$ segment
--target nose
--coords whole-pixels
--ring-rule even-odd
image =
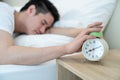
[[[45,27],[44,25],[40,30],[41,34],[45,33],[46,28]]]

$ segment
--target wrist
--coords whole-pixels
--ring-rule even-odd
[[[65,44],[67,45],[64,45],[64,48],[65,54],[71,54],[71,53],[69,49],[69,44]]]

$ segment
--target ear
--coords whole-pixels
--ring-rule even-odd
[[[27,13],[33,15],[35,15],[36,11],[35,5],[33,5],[29,6],[29,8],[27,9]]]

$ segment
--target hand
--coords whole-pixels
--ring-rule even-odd
[[[97,37],[93,36],[90,36],[89,33],[92,32],[97,32],[101,31],[102,27],[102,23],[100,22],[95,22],[95,23],[88,25],[88,27],[84,29],[82,29],[82,30],[74,40],[70,43],[66,45],[65,44],[66,52],[66,53],[70,54],[71,53],[78,52],[76,51],[81,51],[82,43],[83,45],[84,41],[86,41],[88,39],[93,39]],[[96,26],[97,26],[97,27],[96,28]]]
[[[87,27],[87,28],[82,29],[81,32],[81,33],[86,34],[84,33],[89,34],[91,32],[100,32],[103,27],[102,24],[102,22],[96,22],[91,24],[90,23]]]

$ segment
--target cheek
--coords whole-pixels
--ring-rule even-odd
[[[31,19],[33,20],[29,20],[27,23],[27,28],[29,32],[32,31],[36,31],[34,30],[40,29],[41,25],[42,26],[39,20],[37,19],[38,20],[34,19]]]
[[[29,22],[29,28],[32,30],[38,29],[40,26],[41,25],[35,22],[31,22],[30,24]]]
[[[26,33],[29,34],[34,34],[32,33],[36,30],[34,28],[36,27],[31,23],[29,23],[28,25],[27,23]]]
[[[34,20],[32,24],[32,25],[34,28],[38,28],[42,25],[41,24],[39,20]]]

